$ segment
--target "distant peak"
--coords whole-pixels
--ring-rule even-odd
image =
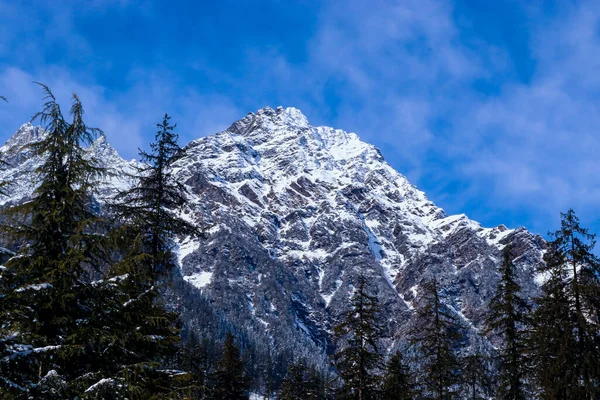
[[[255,131],[259,128],[265,128],[268,130],[278,127],[301,129],[306,129],[312,127],[306,117],[299,109],[292,107],[283,108],[281,105],[274,109],[269,106],[265,106],[254,113],[248,113],[246,116],[232,124],[228,131],[245,136],[250,137],[255,135]]]
[[[298,109],[293,107],[288,107],[284,111],[282,107],[282,112],[284,112],[288,120],[293,123],[293,125],[300,127],[310,127],[308,120],[304,114]]]
[[[100,135],[90,146],[88,151],[97,155],[98,156],[106,158],[115,158],[113,157],[121,158],[116,150],[108,141],[105,135]]]
[[[44,137],[45,131],[39,126],[34,126],[29,122],[22,125],[15,133],[12,137],[7,140],[3,147],[6,148],[21,147],[25,145],[39,141]]]

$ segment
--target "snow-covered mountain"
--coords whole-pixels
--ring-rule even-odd
[[[177,162],[176,175],[189,189],[189,201],[184,211],[185,218],[197,224],[211,227],[205,240],[179,238],[179,258],[186,296],[197,296],[208,301],[217,314],[255,340],[270,343],[270,348],[285,349],[317,358],[327,347],[332,326],[345,308],[360,273],[367,276],[370,290],[377,294],[384,308],[380,318],[387,330],[389,350],[402,341],[424,282],[436,275],[443,288],[445,300],[463,322],[472,340],[478,341],[487,303],[495,291],[502,248],[509,243],[513,245],[521,282],[528,295],[536,294],[535,267],[541,262],[544,240],[523,228],[509,229],[504,226],[486,228],[462,214],[449,216],[386,162],[378,149],[360,140],[356,134],[327,127],[313,127],[298,109],[267,107],[244,117],[225,131],[193,141],[186,146],[186,156]],[[15,181],[3,203],[20,201],[29,195],[35,185],[32,172],[39,160],[33,160],[21,146],[44,135],[42,129],[26,124],[0,150],[12,166],[0,172],[0,178]],[[103,138],[88,149],[116,172],[132,168]],[[100,202],[114,194],[116,189],[129,183],[117,173],[103,183]],[[196,321],[193,308],[188,300],[183,318]]]

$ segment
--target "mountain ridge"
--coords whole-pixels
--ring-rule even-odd
[[[369,277],[370,291],[378,295],[383,307],[381,319],[385,324],[387,350],[401,346],[419,298],[421,284],[435,275],[445,290],[444,300],[464,323],[471,346],[491,346],[490,339],[480,333],[488,301],[494,293],[501,250],[510,243],[515,250],[519,279],[528,298],[537,294],[536,269],[542,261],[545,240],[523,228],[509,229],[504,226],[485,228],[465,215],[448,215],[402,175],[390,166],[376,147],[361,141],[356,134],[328,127],[313,127],[302,113],[295,108],[265,107],[238,120],[224,131],[194,140],[185,146],[186,155],[176,163],[174,173],[189,189],[189,200],[182,214],[188,221],[201,226],[211,226],[206,239],[178,238],[178,253],[181,279],[191,286],[190,293],[210,300],[213,307],[231,324],[245,331],[258,342],[266,341],[274,346],[317,359],[323,357],[331,343],[331,328],[345,309],[359,274]],[[40,139],[39,128],[26,124],[0,149],[0,153],[12,156],[13,167],[0,171],[0,178],[27,183],[37,162],[21,151],[23,141]],[[130,170],[137,161],[124,161],[103,137],[87,149],[116,173],[101,185],[99,201],[106,201],[120,189],[132,183],[120,171]],[[33,191],[33,184],[18,184],[3,203],[20,202]],[[186,309],[187,323],[192,329],[203,329],[194,324],[194,309]]]

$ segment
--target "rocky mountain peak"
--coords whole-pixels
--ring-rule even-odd
[[[20,150],[25,145],[39,141],[46,135],[45,131],[39,126],[34,126],[29,122],[22,125],[7,141],[1,148],[0,146],[0,152],[6,153],[10,151]]]
[[[488,302],[494,292],[504,245],[511,244],[516,253],[519,279],[527,296],[536,295],[535,270],[541,262],[544,240],[523,229],[509,229],[504,226],[485,228],[465,215],[448,215],[432,202],[403,175],[390,166],[376,147],[360,140],[356,134],[325,126],[313,126],[297,108],[266,107],[244,117],[222,132],[195,140],[186,146],[186,155],[178,161],[174,169],[177,179],[188,187],[188,200],[182,216],[198,226],[211,226],[205,238],[178,238],[178,247],[181,277],[188,284],[185,295],[207,298],[217,314],[258,341],[316,358],[327,345],[332,327],[341,313],[346,310],[358,275],[368,276],[370,291],[378,296],[385,309],[381,318],[390,339],[386,348],[392,349],[410,324],[420,297],[422,284],[435,275],[444,290],[444,300],[470,333],[470,341],[488,343],[480,333]],[[87,150],[114,172],[100,185],[99,203],[132,184],[128,177],[135,169],[136,163],[124,161],[102,136]],[[19,183],[9,186],[10,196],[1,202],[19,202],[34,191],[33,172],[40,161],[24,155],[20,163],[0,172],[0,179]],[[44,134],[40,129],[26,124],[0,150],[16,149]],[[186,310],[186,324],[198,320],[193,308]]]
[[[123,164],[123,160],[114,147],[110,144],[105,136],[101,135],[90,145],[87,151],[95,157],[100,163],[106,167],[114,167],[118,165]]]

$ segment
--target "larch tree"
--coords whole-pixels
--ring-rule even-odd
[[[380,311],[380,306],[377,297],[368,293],[366,278],[361,274],[354,292],[351,298],[351,308],[342,315],[341,322],[333,329],[338,348],[334,356],[336,368],[342,380],[342,384],[338,394],[338,398],[364,400],[378,398],[380,390],[380,378],[378,373],[382,366],[382,357],[379,350],[379,344],[383,331],[378,322],[378,315]]]

